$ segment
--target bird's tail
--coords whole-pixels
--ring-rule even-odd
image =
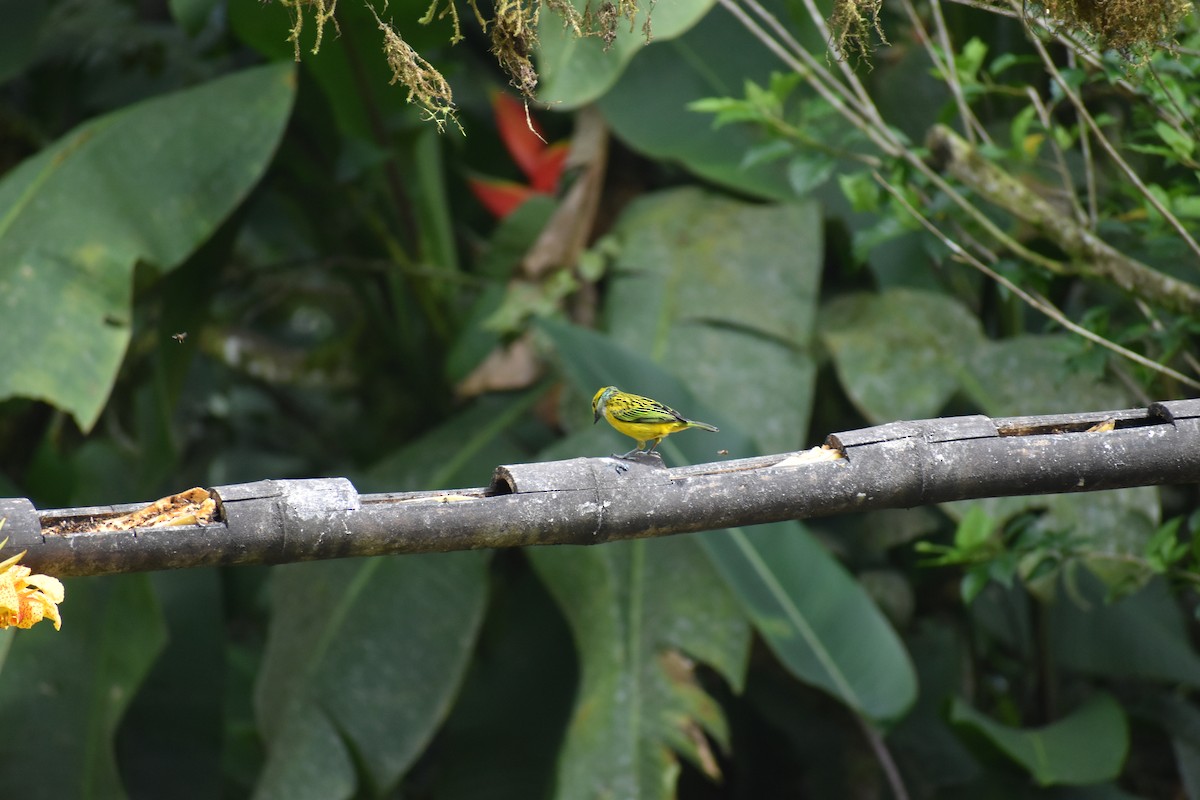
[[[688,427],[698,428],[712,432],[719,432],[719,428],[707,423],[696,421],[688,421]]]

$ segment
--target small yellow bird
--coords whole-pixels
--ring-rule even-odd
[[[716,433],[718,428],[707,423],[689,420],[673,409],[653,399],[624,392],[612,385],[599,390],[593,398],[592,405],[595,423],[603,417],[619,432],[635,439],[639,445],[623,457],[639,452],[653,452],[656,446],[669,434],[690,428],[698,428]],[[646,442],[652,442],[649,449],[645,450]]]

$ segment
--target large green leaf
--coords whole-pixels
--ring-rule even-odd
[[[810,346],[822,260],[821,218],[814,203],[753,205],[689,188],[653,195],[628,206],[613,234],[619,245],[604,316],[612,339],[659,362],[676,365],[674,371],[703,402],[730,419],[765,452],[803,447],[811,404],[815,367]],[[642,389],[617,379],[618,386],[640,393]]]
[[[592,796],[589,786],[600,786],[613,796],[644,797],[670,796],[680,769],[677,754],[713,775],[707,737],[726,750],[730,743],[724,715],[695,680],[693,659],[714,667],[737,692],[744,686],[750,624],[691,536],[617,543],[595,548],[537,548],[526,552],[567,618],[578,653],[581,675],[573,715],[558,759],[558,797]],[[589,425],[542,452],[547,459],[606,453],[600,444],[602,428]],[[589,348],[571,373],[589,386],[612,357],[604,348]],[[647,361],[642,376],[669,396],[687,394],[680,383]],[[588,337],[596,334],[547,322],[557,341],[566,343],[575,330]]]
[[[702,541],[714,564],[742,602],[760,634],[794,676],[824,690],[861,715],[883,727],[899,719],[915,701],[917,688],[914,668],[898,636],[861,586],[797,521],[701,535]]]
[[[1165,691],[1150,696],[1137,705],[1132,713],[1161,726],[1170,736],[1185,796],[1191,800],[1200,799],[1200,711],[1193,702],[1172,691]]]
[[[168,0],[168,5],[174,18],[182,28],[194,35],[202,29],[207,19],[214,14],[219,4],[217,0]]]
[[[953,396],[969,397],[982,412],[995,417],[1026,414],[1044,414],[1123,408],[1130,401],[1122,388],[1077,369],[1071,361],[1078,351],[1075,340],[1065,335],[1027,335],[999,341],[986,340],[975,317],[965,306],[947,295],[909,289],[894,289],[878,294],[853,294],[832,301],[822,311],[820,330],[844,389],[863,415],[874,423],[936,416]],[[1030,509],[1040,512],[1030,534],[1087,534],[1093,557],[1090,566],[1112,584],[1131,578],[1131,571],[1119,558],[1139,552],[1159,520],[1158,490],[1152,486],[1098,493],[992,498],[945,504],[947,512],[958,517],[973,507],[980,507],[998,522]]]
[[[155,796],[168,787],[175,800],[206,800],[221,793],[223,750],[230,745],[223,735],[228,728],[226,701],[231,681],[227,672],[228,598],[220,569],[193,569],[152,572],[148,576],[160,606],[166,629],[165,645],[125,715],[117,742],[122,776],[131,797]]]
[[[897,288],[882,294],[854,294],[835,299],[822,309],[820,331],[844,389],[859,411],[872,423],[936,416],[952,395],[969,379],[968,367],[984,340],[978,322],[968,309],[947,295]]]
[[[511,552],[495,558],[491,572],[492,590],[486,619],[466,681],[455,707],[430,750],[437,767],[424,773],[421,785],[425,796],[446,800],[525,800],[550,797],[555,781],[559,754],[578,684],[578,660],[567,623],[554,601],[525,558]],[[519,720],[520,735],[513,736],[514,720]]]
[[[631,24],[622,20],[617,23],[617,37],[608,45],[599,37],[579,37],[563,24],[560,14],[548,12],[541,15],[537,66],[540,78],[539,99],[551,105],[572,110],[597,99],[616,82],[628,63],[647,46],[644,30],[648,13],[651,19],[649,28],[656,43],[673,39],[693,26],[714,4],[714,0],[676,0],[672,2],[656,5],[644,4]],[[591,4],[575,2],[581,14]]]
[[[751,435],[761,451],[803,447],[810,412],[814,370],[811,348],[822,251],[820,220],[814,204],[755,206],[693,190],[682,190],[654,196],[628,207],[614,233],[620,247],[605,313],[611,338],[662,363],[671,364],[704,405],[713,407],[725,434]],[[798,523],[783,523],[701,536],[706,552],[782,662],[798,677],[828,691],[864,716],[881,723],[898,718],[915,698],[915,677],[902,644],[864,591]],[[685,441],[667,440],[668,455],[680,448],[693,461],[707,442],[695,436]],[[743,452],[722,443],[732,454]]]
[[[1190,642],[1187,621],[1163,580],[1152,581],[1135,593],[1116,602],[1105,602],[1105,589],[1091,573],[1081,572],[1077,581],[1077,597],[1061,591],[1048,611],[1048,638],[1053,656],[1060,665],[1075,671],[1121,679],[1152,680],[1200,688],[1200,657]]]
[[[698,684],[692,658],[712,666],[737,689],[741,689],[750,639],[749,627],[694,540],[682,537],[609,544],[603,547],[540,548],[528,551],[532,562],[567,617],[579,652],[581,679],[574,713],[560,757],[557,792],[558,797],[672,798],[679,769],[675,754],[682,754],[703,770],[712,762],[706,735],[723,747],[729,746],[729,733],[720,707]]]
[[[426,746],[447,714],[467,668],[487,598],[486,566],[490,553],[476,552],[431,556],[409,556],[286,566],[275,570],[271,634],[257,692],[258,715],[271,751],[257,791],[261,797],[348,797],[364,791],[356,765],[361,765],[372,792],[390,791]],[[355,479],[360,488],[390,490],[484,484],[495,464],[509,462],[520,453],[510,439],[516,421],[527,414],[540,393],[534,391],[480,400]]]
[[[536,389],[479,398],[427,433],[364,471],[350,476],[357,488],[363,492],[437,489],[485,486],[491,479],[495,466],[528,456],[517,444],[520,433],[517,423],[529,416],[534,405],[542,395],[542,390]]]
[[[125,796],[114,753],[114,738],[125,711],[166,642],[166,634],[162,616],[146,574],[67,580],[62,630],[56,632],[47,621],[30,630],[17,632],[3,667],[0,683],[0,719],[8,720],[16,734],[8,737],[0,763],[0,784],[20,795],[60,798],[75,797],[118,798]]]
[[[801,447],[812,391],[811,342],[820,245],[811,206],[754,206],[689,190],[655,195],[629,207],[614,231],[617,252],[606,315],[610,336],[549,322],[542,325],[556,345],[564,371],[583,398],[610,382],[681,405],[687,414],[722,426],[714,444],[707,435],[672,436],[661,447],[672,460],[709,461],[716,446],[747,456],[750,434],[765,448]],[[744,531],[703,534],[704,549],[776,653],[795,675],[825,689],[873,721],[885,723],[899,717],[915,697],[915,677],[902,644],[865,592],[797,523],[785,523]],[[653,364],[669,364],[682,382]],[[683,382],[694,389],[691,401]]]
[[[287,121],[295,90],[292,68],[285,64],[247,70],[193,89],[149,100],[85,123],[14,169],[0,183],[0,307],[5,333],[0,340],[0,398],[23,396],[45,400],[70,412],[84,429],[92,427],[109,393],[130,338],[132,269],[140,260],[165,271],[174,268],[204,241],[258,181],[273,153]]]
[[[268,760],[256,791],[257,798],[349,798],[357,792],[388,794],[429,742],[458,691],[483,614],[486,597],[486,553],[468,552],[422,556],[387,557],[288,565],[275,570],[272,589],[272,623],[257,689],[256,706],[261,730],[268,747]]]
[[[1107,694],[1099,694],[1061,721],[1036,729],[1018,729],[998,723],[956,698],[950,710],[951,720],[967,729],[976,731],[1009,757],[1025,768],[1041,786],[1062,784],[1075,785],[1097,783],[1115,778],[1120,772],[1129,747],[1129,731],[1124,713],[1115,700]]]
[[[1071,361],[1078,352],[1077,339],[1063,335],[1026,335],[994,342],[986,339],[974,314],[950,295],[898,287],[878,294],[859,293],[836,299],[822,309],[820,332],[845,390],[865,417],[873,423],[935,416],[957,391],[973,399],[983,413],[995,416],[1062,413],[1122,408],[1129,402],[1128,394],[1119,387],[1075,367]]]
[[[747,79],[766,86],[772,72],[785,69],[784,65],[724,10],[709,14],[682,37],[649,45],[629,65],[620,79],[597,103],[616,135],[633,149],[655,160],[679,163],[706,180],[760,197],[779,200],[796,198],[787,170],[776,161],[747,162],[747,154],[767,141],[764,135],[746,125],[728,125],[715,129],[712,115],[688,109],[690,102],[711,97],[742,97]]]
[[[1080,351],[1080,339],[1070,335],[1024,335],[985,344],[964,364],[973,378],[964,385],[985,413],[997,416],[1033,415],[1121,409],[1130,403],[1129,392],[1100,376],[1072,366],[1072,361]]]
[[[915,698],[914,672],[901,642],[862,588],[796,523],[782,523],[749,529],[699,535],[711,560],[782,662],[799,678],[824,689],[876,723],[885,724],[899,717]],[[617,375],[632,376],[664,397],[687,397],[680,381],[660,371],[640,354],[618,345],[602,334],[547,321],[542,326],[551,335],[563,363],[564,370],[582,396],[587,387],[602,385]],[[672,437],[662,444],[671,458],[698,461],[711,451],[698,434],[690,439]],[[720,435],[731,448],[745,445],[747,439],[736,430],[738,417],[711,416],[724,427]],[[708,416],[708,408],[697,399],[686,406]]]
[[[677,407],[691,418],[707,420],[721,427],[718,433],[692,431],[669,437],[657,448],[672,463],[700,463],[711,460],[720,448],[733,453],[751,453],[754,447],[750,438],[737,430],[733,418],[727,418],[704,400],[690,394],[681,380],[636,351],[617,344],[609,337],[597,332],[544,319],[538,327],[552,342],[571,391],[572,405],[562,413],[567,426],[586,426],[586,432],[569,438],[543,453],[543,457],[566,457],[624,452],[633,446],[633,440],[623,436],[608,426],[594,423],[589,402],[597,388],[618,382]],[[597,454],[590,444],[602,437],[610,444],[606,452]]]

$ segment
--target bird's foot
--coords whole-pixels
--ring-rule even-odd
[[[625,454],[621,455],[613,454],[612,458],[650,466],[663,466],[663,460],[661,454],[652,450],[643,450],[635,449]]]

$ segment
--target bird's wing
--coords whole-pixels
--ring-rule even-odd
[[[623,422],[648,424],[677,422],[686,422],[682,416],[668,406],[653,400],[639,397],[615,407],[611,402],[608,407],[615,418]]]

